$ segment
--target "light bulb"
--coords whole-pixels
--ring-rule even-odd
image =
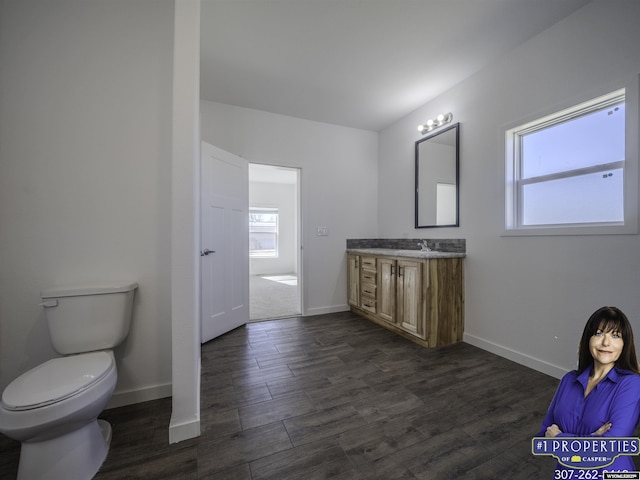
[[[418,126],[418,131],[422,134],[424,134],[442,126],[451,121],[453,116],[450,112],[446,114],[438,114],[434,119],[430,119],[424,124]]]

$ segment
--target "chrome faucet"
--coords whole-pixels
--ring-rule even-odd
[[[426,240],[422,240],[418,245],[421,249],[421,251],[428,251],[426,252],[432,251],[431,248],[430,249]]]

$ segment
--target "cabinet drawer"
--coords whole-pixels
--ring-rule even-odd
[[[360,307],[364,310],[368,311],[375,314],[376,312],[376,303],[375,299],[370,298],[366,297],[361,298],[361,303]]]
[[[377,284],[376,283],[376,272],[374,271],[369,271],[363,270],[361,273],[361,282],[364,283],[369,283],[373,285]]]
[[[363,269],[372,270],[374,273],[376,270],[376,258],[374,257],[363,257],[365,256],[361,257],[361,268]]]
[[[370,284],[363,284],[361,287],[361,292],[363,295],[367,295],[374,298],[376,297],[376,285]]]

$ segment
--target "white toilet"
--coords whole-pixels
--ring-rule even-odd
[[[111,349],[120,344],[128,335],[131,319],[134,294],[138,283],[123,283],[94,287],[54,288],[42,292],[41,296],[53,347],[60,354],[65,356],[47,361],[16,378],[4,390],[0,404],[0,432],[11,438],[22,442],[17,480],[89,480],[96,474],[106,457],[111,439],[111,427],[106,421],[96,419],[108,403],[116,385],[117,374],[114,356]]]

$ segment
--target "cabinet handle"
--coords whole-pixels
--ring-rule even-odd
[[[403,269],[404,267],[398,267],[398,276],[403,276],[403,272],[404,274]]]

